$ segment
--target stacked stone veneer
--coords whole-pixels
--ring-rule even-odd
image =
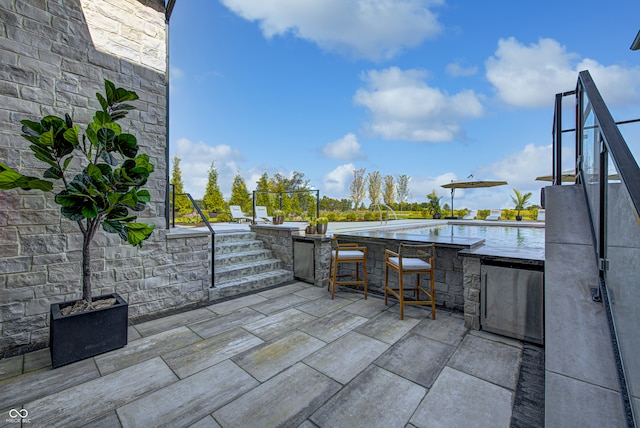
[[[131,318],[207,300],[209,286],[210,236],[182,237],[167,235],[164,214],[167,176],[166,153],[166,32],[163,0],[1,0],[0,5],[0,161],[28,175],[42,176],[43,164],[34,158],[27,141],[21,137],[21,119],[38,120],[46,114],[64,115],[69,112],[82,131],[99,106],[94,93],[104,91],[103,79],[107,78],[117,85],[136,92],[141,98],[133,103],[138,107],[120,122],[124,131],[136,135],[142,151],[150,156],[155,169],[146,187],[151,192],[152,201],[140,216],[142,221],[156,225],[156,230],[141,249],[122,244],[116,235],[99,233],[92,244],[92,281],[95,295],[116,291],[128,302]],[[80,298],[81,268],[81,235],[75,223],[62,218],[51,194],[34,191],[0,191],[0,357],[46,344],[49,332],[48,321],[49,303]]]
[[[307,223],[301,223],[289,222],[281,225],[252,225],[251,230],[256,233],[256,238],[262,241],[265,247],[271,251],[275,257],[283,262],[283,269],[293,271],[293,265],[294,261],[293,252],[293,244],[292,237],[302,235]]]
[[[464,313],[465,327],[473,329],[480,330],[480,302],[481,280],[481,261],[479,258],[467,257],[463,258],[464,277],[463,281],[464,285]]]

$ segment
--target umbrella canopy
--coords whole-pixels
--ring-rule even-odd
[[[453,201],[455,189],[459,188],[462,189],[483,188],[499,186],[505,185],[508,183],[505,181],[491,180],[469,180],[465,181],[453,181],[450,183],[440,186],[442,187],[451,189],[451,215],[453,218]]]
[[[575,182],[575,174],[571,173],[562,173],[561,178],[562,182]],[[552,182],[553,180],[553,176],[551,175],[547,175],[545,176],[540,176],[535,178],[536,181],[545,181]]]
[[[575,174],[571,173],[562,173],[562,174],[561,178],[562,182],[575,182],[575,178],[576,178]],[[553,180],[552,174],[547,176],[542,176],[536,177],[535,181],[545,181],[552,182]],[[608,175],[608,181],[620,180],[620,178],[619,174],[612,174]]]
[[[472,181],[458,181],[452,182],[448,184],[443,185],[440,187],[453,189],[458,188],[478,188],[491,187],[505,185],[508,183],[505,181],[494,181],[486,180],[482,181],[478,180]]]

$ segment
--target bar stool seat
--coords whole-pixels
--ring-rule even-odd
[[[385,305],[388,305],[388,293],[399,299],[400,309],[400,319],[404,319],[404,305],[416,305],[431,306],[431,311],[432,319],[436,318],[434,271],[434,266],[435,244],[422,244],[418,245],[410,244],[401,244],[397,253],[390,250],[385,250],[385,286],[384,293]],[[389,269],[395,270],[398,274],[398,288],[393,288],[389,286]],[[415,287],[409,288],[404,288],[404,276],[416,274],[416,280]],[[430,290],[428,291],[420,285],[420,274],[429,275],[430,285]],[[414,300],[406,300],[405,291],[415,291]],[[426,300],[420,300],[421,292],[426,298]]]
[[[367,299],[367,288],[366,247],[360,245],[356,243],[339,243],[335,236],[331,242],[332,249],[331,253],[329,270],[328,291],[331,290],[331,299],[334,300],[335,290],[336,286],[355,285],[358,290],[361,284],[364,290],[364,299]],[[338,274],[339,268],[341,264],[346,264],[349,263],[355,264],[354,271]],[[360,263],[363,268],[362,280],[360,276]]]

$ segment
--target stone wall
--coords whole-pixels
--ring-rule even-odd
[[[163,0],[2,0],[0,4],[0,161],[28,175],[41,176],[44,170],[43,165],[33,157],[27,141],[20,137],[22,119],[38,120],[47,113],[62,116],[68,112],[83,131],[99,104],[94,93],[104,91],[103,79],[107,78],[119,86],[136,92],[140,99],[132,103],[138,108],[120,122],[123,130],[136,136],[142,152],[149,154],[155,169],[146,187],[151,192],[152,201],[140,216],[142,221],[156,225],[156,230],[141,249],[122,244],[117,236],[99,232],[92,244],[92,280],[95,295],[116,291],[129,303],[131,318],[207,299],[210,237],[180,238],[167,235],[164,216],[167,172],[166,157],[166,31]],[[82,236],[76,224],[62,217],[52,195],[34,191],[0,191],[0,356],[44,346],[48,339],[48,315],[50,303],[80,298],[81,254]]]
[[[465,327],[476,330],[480,330],[480,301],[481,279],[481,260],[478,258],[464,257],[463,261],[464,273],[464,315]]]
[[[292,236],[297,236],[302,235],[307,223],[286,222],[287,223],[280,225],[257,224],[251,226],[251,231],[256,233],[256,238],[262,241],[267,249],[271,250],[274,256],[283,262],[283,269],[293,271],[293,245]]]

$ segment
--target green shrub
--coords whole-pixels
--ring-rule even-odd
[[[376,216],[371,212],[366,212],[363,217],[364,221],[372,221],[376,219]]]
[[[330,222],[333,222],[338,221],[339,217],[340,216],[336,213],[334,212],[330,212],[326,214],[326,216]]]
[[[224,212],[217,215],[216,220],[218,222],[227,222],[231,221],[231,217],[230,214]]]
[[[490,215],[490,210],[488,209],[484,209],[482,210],[478,210],[477,215],[477,219],[483,220],[487,218],[486,217]]]
[[[349,212],[346,216],[346,220],[350,222],[353,222],[358,221],[358,217],[357,217],[356,213],[352,212]]]

